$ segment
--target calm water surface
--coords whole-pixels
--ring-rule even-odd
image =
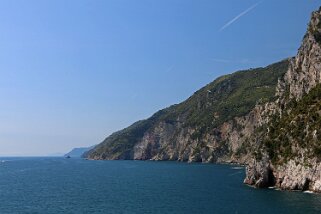
[[[183,214],[194,213],[275,213],[321,213],[321,195],[315,194],[307,194],[299,192],[284,192],[272,190],[257,190],[242,184],[244,176],[244,169],[226,165],[198,164],[192,164],[172,162],[126,161],[88,161],[80,159],[48,158],[1,158],[0,165],[0,213],[107,213],[179,213]]]

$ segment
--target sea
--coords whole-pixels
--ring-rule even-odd
[[[0,158],[0,214],[5,213],[11,214],[18,213],[38,213],[42,214],[51,213],[55,214],[60,213],[91,213],[130,214],[134,213],[141,214],[162,214],[171,213],[175,214],[230,213],[252,213],[256,214],[275,213],[287,213],[291,214],[298,213],[321,213],[321,194],[313,194],[309,193],[280,191],[271,189],[256,189],[243,184],[245,173],[244,167],[225,165],[158,161],[92,161],[79,158],[43,157],[12,158]]]

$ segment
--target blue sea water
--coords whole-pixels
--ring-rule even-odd
[[[298,192],[287,192],[265,189],[256,189],[243,185],[244,169],[228,165],[200,164],[192,164],[172,162],[132,161],[89,161],[81,159],[47,158],[2,158],[0,162],[0,213],[102,213],[140,213],[176,213],[183,214],[194,213],[198,214],[205,213],[295,213],[321,213],[321,194],[309,194]]]

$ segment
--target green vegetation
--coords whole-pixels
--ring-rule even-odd
[[[299,102],[292,100],[288,105],[283,116],[280,118],[276,116],[272,119],[269,125],[269,131],[268,135],[264,140],[264,144],[273,163],[281,164],[289,160],[298,155],[298,151],[303,149],[307,153],[307,157],[313,158],[314,157],[321,159],[321,87],[320,83],[307,94],[303,96]]]
[[[246,115],[258,103],[264,103],[275,99],[275,90],[278,78],[280,78],[286,71],[288,67],[288,60],[283,61],[264,68],[260,68],[241,71],[228,75],[219,78],[198,91],[192,96],[181,104],[175,106],[165,115],[162,118],[167,121],[175,121],[178,115],[179,115],[187,120],[183,122],[185,126],[193,127],[197,127],[199,133],[193,134],[198,137],[209,130],[212,129],[233,118]]]
[[[288,68],[288,59],[264,68],[251,69],[237,72],[228,75],[222,76],[193,94],[190,98],[179,104],[171,106],[158,112],[148,119],[137,122],[127,128],[115,133],[108,137],[100,144],[87,154],[90,158],[97,156],[103,159],[129,159],[133,158],[133,146],[143,137],[145,132],[152,128],[157,124],[163,122],[175,125],[179,122],[184,127],[189,127],[196,130],[191,137],[193,139],[200,139],[207,133],[212,133],[214,129],[225,122],[237,117],[245,115],[253,109],[256,104],[271,101],[275,98],[275,90],[278,78],[282,77]]]
[[[97,146],[87,154],[84,156],[95,156],[97,155],[104,159],[132,159],[132,151],[134,144],[144,136],[144,133],[158,121],[160,116],[166,111],[166,109],[158,112],[148,119],[139,121],[124,129],[114,133],[105,139],[102,143]]]

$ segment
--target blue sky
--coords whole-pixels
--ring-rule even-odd
[[[268,0],[262,1],[250,0],[85,0],[2,0],[0,7],[0,156],[19,155],[44,155],[65,152],[74,147],[89,146],[100,142],[111,133],[129,125],[137,120],[149,117],[157,110],[182,101],[191,95],[198,89],[221,75],[242,69],[263,66],[295,55],[305,31],[311,12],[321,6],[321,0]]]

